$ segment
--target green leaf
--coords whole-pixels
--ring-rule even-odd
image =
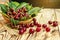
[[[26,6],[27,5],[29,4],[24,2],[22,3],[15,8],[18,9]]]
[[[2,4],[0,4],[1,10],[2,12],[6,13],[8,9],[6,5]]]
[[[19,23],[19,21],[18,20],[14,20],[13,18],[10,19],[11,23],[13,23],[15,25]]]
[[[17,2],[12,2],[13,4],[17,6],[21,4]]]
[[[33,8],[29,11],[28,12],[30,15],[35,14],[37,14],[40,10],[40,8],[39,7],[35,7]]]
[[[9,2],[8,5],[9,7],[14,9],[14,11],[17,6],[12,2]]]
[[[27,5],[26,7],[28,11],[32,9],[32,5]]]

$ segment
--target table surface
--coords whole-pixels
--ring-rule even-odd
[[[21,35],[18,35],[18,30],[15,30],[15,29],[11,29],[6,26],[5,25],[1,24],[2,23],[4,22],[4,20],[1,14],[0,14],[0,40],[17,40],[18,39],[18,40],[26,40],[26,39],[29,36],[29,38],[27,40],[60,40],[60,35],[59,35],[58,27],[55,28],[51,27],[51,31],[53,30],[56,29],[56,31],[54,33],[49,32],[49,33],[43,32],[42,31],[36,34],[35,32],[33,35],[32,34],[29,36],[29,33],[26,34],[24,34],[21,36]],[[42,9],[42,10],[40,10],[40,13],[38,14],[38,16],[36,16],[37,21],[42,24],[47,24],[47,23],[50,20],[54,21],[54,20],[57,20],[58,22],[60,22],[60,9]],[[47,38],[45,38],[46,37],[45,35],[47,35]],[[5,30],[7,30],[6,32]],[[59,25],[60,25],[60,24]],[[60,26],[59,26],[60,27]]]

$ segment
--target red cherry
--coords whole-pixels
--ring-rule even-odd
[[[11,13],[14,15],[16,15],[16,12],[14,11]]]
[[[53,21],[53,23],[59,23],[57,21]]]
[[[46,32],[50,32],[50,28],[48,27],[46,27]]]
[[[48,24],[52,24],[52,21],[48,21]]]
[[[36,24],[37,27],[41,27],[41,24]]]
[[[15,15],[14,19],[18,20],[20,15],[20,13],[19,13]]]
[[[22,30],[19,30],[19,34],[21,34],[21,36],[24,32],[23,28]]]
[[[53,21],[53,25],[54,27],[58,26],[58,22],[57,21]]]
[[[36,20],[37,19],[33,18],[33,21],[36,22]]]
[[[22,10],[20,9],[18,9],[18,13],[22,12]]]
[[[48,26],[45,24],[43,24],[42,27],[45,28]]]
[[[23,27],[25,27],[25,25],[21,23],[20,25]]]
[[[30,27],[29,24],[26,24],[26,28],[29,28]]]
[[[37,25],[38,23],[39,22],[34,22],[34,25]]]
[[[58,26],[58,23],[53,23],[53,25],[54,27]]]
[[[17,15],[13,18],[17,20],[20,18],[17,16]]]
[[[41,30],[40,26],[39,28],[38,26],[36,29],[36,32],[40,32]]]
[[[18,13],[17,16],[20,17],[20,13]]]
[[[26,27],[23,27],[24,33],[26,31]]]
[[[32,23],[31,22],[30,27],[33,27],[35,25]]]
[[[33,34],[35,30],[34,29],[30,29],[29,32],[31,34]]]

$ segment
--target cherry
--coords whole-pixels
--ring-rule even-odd
[[[33,27],[35,25],[32,23],[31,22],[30,27]]]
[[[46,32],[50,32],[50,28],[48,27],[46,27]]]
[[[39,28],[38,26],[36,29],[36,32],[40,32],[41,30],[40,26]]]
[[[26,24],[26,28],[29,28],[31,26],[28,24]]]
[[[15,15],[14,19],[18,20],[20,15],[20,13],[19,13]]]
[[[52,24],[52,21],[48,21],[48,24]]]
[[[54,27],[58,26],[58,22],[57,21],[53,21],[53,25]]]
[[[26,31],[26,27],[21,28],[25,31],[24,32]]]
[[[45,24],[43,24],[42,27],[45,28],[48,26]]]
[[[54,28],[55,27],[59,25],[57,23],[53,23]]]
[[[15,15],[14,19],[18,20],[20,18],[16,15]]]
[[[29,32],[31,34],[33,34],[35,30],[34,29],[30,29]]]
[[[38,24],[38,21],[37,23],[35,18],[33,18],[33,22],[35,26],[36,25]]]
[[[20,9],[18,9],[18,13],[22,12],[22,10]]]
[[[36,24],[37,27],[41,27],[41,24]]]
[[[20,25],[23,27],[25,27],[25,25],[21,23]]]
[[[19,34],[21,34],[21,36],[24,32],[24,30],[22,28],[20,31],[19,29]]]
[[[37,19],[33,18],[33,21],[36,22],[36,20]]]
[[[37,25],[38,23],[39,22],[34,22],[34,25]]]
[[[16,15],[16,12],[14,11],[11,13],[14,15]]]
[[[53,23],[59,23],[57,21],[53,21]]]
[[[18,13],[17,16],[20,17],[20,13]]]

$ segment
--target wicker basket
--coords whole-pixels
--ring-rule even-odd
[[[22,24],[27,24],[31,22],[33,18],[23,21],[20,21],[19,24],[24,23]],[[2,14],[3,18],[7,21],[5,22],[8,23],[10,22],[9,18],[8,18],[3,15]]]

